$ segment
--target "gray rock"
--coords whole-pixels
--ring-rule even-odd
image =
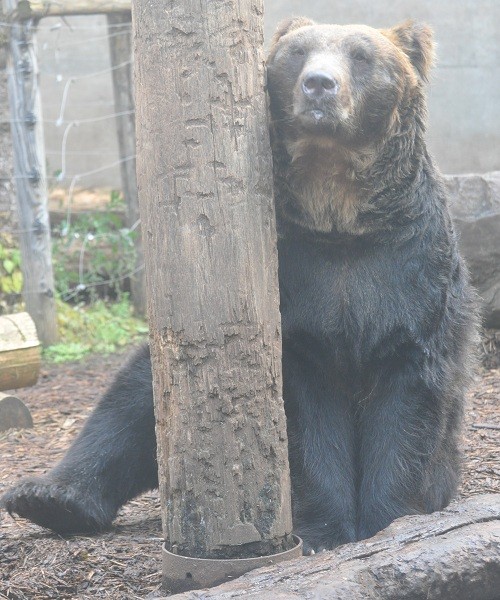
[[[500,328],[500,171],[479,175],[461,175],[445,177],[450,197],[450,207],[459,237],[460,248],[469,268],[473,282],[482,301],[484,326],[492,328]]]
[[[33,428],[33,422],[31,414],[27,406],[18,398],[9,394],[0,393],[0,433],[14,427],[18,429],[25,428]]]

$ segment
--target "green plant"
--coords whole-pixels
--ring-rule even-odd
[[[5,294],[21,294],[23,280],[20,266],[21,262],[19,249],[11,246],[4,240],[0,239],[0,293]]]
[[[88,354],[94,352],[106,354],[114,352],[130,343],[143,339],[147,331],[147,326],[144,321],[133,316],[132,309],[128,296],[125,292],[117,303],[110,304],[100,300],[88,305],[83,304],[71,305],[60,300],[57,301],[57,309],[60,343],[44,349],[44,356],[47,360],[58,363],[73,360],[78,360]]]
[[[64,222],[58,232],[56,230],[53,240],[53,261],[56,290],[62,299],[84,298],[89,301],[96,301],[99,295],[111,296],[120,299],[124,290],[123,283],[132,272],[135,266],[136,254],[134,242],[137,233],[123,226],[122,215],[118,212],[123,210],[123,199],[118,192],[112,191],[106,211],[98,211],[74,217],[70,224]]]

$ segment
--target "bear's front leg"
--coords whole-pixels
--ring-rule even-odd
[[[346,397],[335,389],[329,373],[309,359],[297,355],[285,346],[283,360],[284,395],[288,429],[290,466],[292,483],[292,499],[294,532],[304,540],[304,554],[333,548],[343,543],[355,540],[356,507],[355,490],[355,456],[354,417]]]
[[[9,513],[15,513],[55,532],[64,533],[96,532],[109,527],[118,510],[124,503],[143,491],[158,486],[151,369],[148,347],[140,349],[121,370],[110,388],[99,402],[79,435],[60,462],[45,476],[22,481],[3,496],[0,503]]]
[[[461,412],[461,401],[451,397],[442,378],[424,367],[425,359],[402,363],[394,358],[393,365],[386,364],[378,370],[370,393],[359,410],[360,444],[360,476],[358,530],[358,539],[368,538],[386,527],[395,519],[405,515],[431,512],[443,508],[450,500],[456,490],[458,477],[459,451],[457,445],[456,424]],[[452,421],[454,431],[450,431],[449,425]]]

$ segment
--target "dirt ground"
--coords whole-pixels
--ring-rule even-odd
[[[162,538],[158,494],[154,492],[143,495],[123,508],[111,532],[91,537],[60,537],[21,519],[13,519],[3,512],[0,516],[0,597],[17,600],[63,599],[126,599],[158,597],[161,579],[160,548]],[[0,493],[23,476],[42,473],[59,459],[78,431],[102,392],[110,382],[123,359],[122,354],[108,357],[93,357],[82,363],[44,367],[37,385],[18,394],[31,409],[35,425],[31,430],[10,430],[0,434]],[[500,440],[500,368],[480,371],[471,392],[464,438],[465,460],[462,486],[460,492],[463,497],[490,492],[500,492],[500,457],[498,452]]]

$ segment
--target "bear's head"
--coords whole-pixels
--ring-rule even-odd
[[[425,114],[422,87],[427,78],[434,56],[431,30],[426,26],[408,22],[388,30],[378,30],[364,25],[319,25],[304,17],[290,19],[281,23],[273,39],[268,62],[268,86],[273,124],[279,127],[280,136],[294,140],[307,138],[319,145],[333,141],[342,147],[352,150],[361,149],[384,140],[390,133],[392,128],[406,118],[414,125],[416,120],[423,121]],[[424,113],[407,115],[411,111]]]

